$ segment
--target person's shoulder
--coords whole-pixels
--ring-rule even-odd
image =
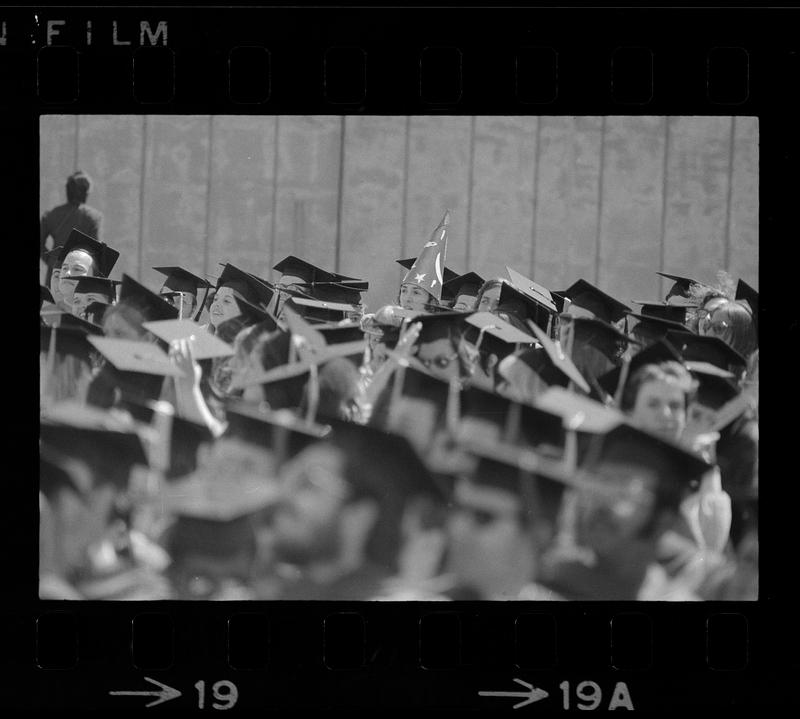
[[[103,217],[103,213],[99,210],[89,205],[84,204],[80,206],[80,210],[82,214],[91,219],[97,221],[101,220]]]

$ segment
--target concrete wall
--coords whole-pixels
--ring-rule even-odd
[[[457,271],[474,270],[487,277],[503,274],[506,263],[552,289],[561,289],[582,276],[624,301],[661,298],[668,284],[652,273],[659,269],[712,282],[719,268],[758,287],[758,120],[744,117],[631,117],[107,116],[42,116],[40,128],[41,210],[63,202],[65,177],[77,168],[89,173],[95,184],[89,202],[105,214],[104,238],[123,253],[113,276],[127,271],[156,289],[160,277],[150,266],[179,263],[200,274],[218,275],[218,262],[229,261],[270,279],[271,266],[288,254],[297,254],[325,268],[371,280],[366,299],[372,309],[393,299],[403,273],[393,259],[417,254],[447,207],[452,211],[447,265]]]

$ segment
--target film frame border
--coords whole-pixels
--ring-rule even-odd
[[[188,9],[52,9],[32,21],[33,12],[10,10],[0,29],[3,76],[10,100],[23,108],[2,113],[6,131],[20,140],[11,147],[11,166],[19,168],[17,232],[27,234],[38,219],[38,173],[28,159],[38,155],[38,115],[53,112],[291,114],[748,114],[761,118],[760,236],[768,239],[788,231],[789,163],[798,156],[784,98],[800,70],[785,11],[738,11],[720,20],[714,12],[665,11],[656,33],[643,39],[640,26],[649,11],[631,10],[589,16],[570,34],[562,25],[568,11],[535,11],[557,40],[530,44],[530,25],[474,8],[457,21],[444,10],[409,10],[415,19],[377,33],[365,17],[371,10],[321,10],[293,23],[310,44],[291,45],[297,34],[280,38],[281,19],[272,20],[269,50],[270,88],[262,102],[235,102],[227,98],[219,48],[258,47],[242,14],[290,16],[292,9],[246,10],[221,22]],[[258,670],[231,667],[220,621],[254,614],[260,603],[226,604],[69,603],[41,602],[36,598],[36,546],[12,556],[12,572],[28,581],[10,588],[13,611],[4,617],[9,641],[4,663],[27,690],[25,697],[73,702],[97,690],[95,707],[121,707],[100,696],[99,684],[145,690],[144,673],[167,684],[177,676],[185,695],[192,691],[186,677],[213,683],[237,673],[242,707],[331,706],[366,708],[400,695],[414,707],[499,709],[501,700],[478,699],[477,688],[516,690],[511,678],[598,679],[598,685],[636,672],[612,668],[611,619],[624,615],[635,633],[649,620],[656,640],[664,632],[680,641],[662,655],[652,652],[649,676],[632,679],[650,709],[669,692],[685,694],[671,706],[715,705],[717,699],[754,706],[787,704],[792,656],[782,638],[798,631],[778,557],[788,524],[787,501],[768,487],[766,505],[773,520],[761,526],[760,541],[765,544],[759,602],[676,605],[613,602],[540,604],[518,603],[395,604],[281,603],[263,610],[281,625],[296,617],[305,621],[284,649],[296,648],[275,667],[275,641],[266,658],[267,671],[284,685],[260,704],[256,692]],[[531,61],[547,61],[547,47],[557,49],[558,87],[551,102],[523,102],[509,77],[488,86],[475,77],[476,47],[484,49],[483,73],[506,43],[485,40],[486,29],[504,28],[514,47],[537,48]],[[537,670],[518,660],[508,620],[532,616],[554,618],[555,665]],[[330,48],[362,48],[367,45],[363,98],[345,80],[336,91],[354,102],[333,102],[319,67],[331,67]],[[608,64],[642,56],[650,50],[652,93],[648,98],[636,70],[623,81],[638,102],[620,103],[609,83]],[[78,47],[76,92],[46,103],[36,95],[48,66],[70,69],[69,50]],[[748,662],[709,668],[708,622],[717,617],[723,623],[709,630],[723,642],[717,647],[725,665],[729,632],[746,627]],[[36,669],[36,628],[47,627],[59,638],[80,637],[79,652],[73,663],[60,641],[55,643],[55,663],[62,671]],[[77,36],[44,62],[42,52],[64,46],[46,44],[47,19],[65,19],[83,30],[88,16],[92,23],[92,46],[80,46]],[[742,66],[739,49],[748,52],[747,93],[742,93],[741,74],[718,86],[720,94],[712,100],[707,79],[727,63]],[[148,40],[166,17],[170,52],[145,58],[133,44],[137,29]],[[363,652],[345,650],[328,666],[323,641],[326,625],[334,644],[364,629]],[[432,50],[446,71],[433,75],[434,96],[425,98],[418,66],[423,52]],[[157,84],[136,95],[137,52],[139,77],[162,76],[160,63],[172,64],[177,85]],[[16,486],[11,499],[26,507],[19,520],[30,528],[38,525],[31,494]],[[766,442],[767,468],[791,445],[768,420],[776,434]],[[173,656],[166,656],[158,640],[164,612],[174,620]],[[213,99],[180,68],[211,68]],[[136,617],[140,635],[155,642],[137,661],[129,648]],[[424,658],[418,640],[421,625],[428,616],[441,616],[427,631],[437,638]],[[787,287],[770,287],[762,315],[770,324],[769,297],[776,307]],[[460,95],[448,86],[446,68],[461,67]],[[356,672],[344,682],[361,692],[357,700],[341,691],[343,672]],[[199,646],[196,627],[215,625],[204,635],[217,650]],[[337,61],[359,65],[358,53],[346,52]],[[776,253],[761,253],[765,277]],[[437,83],[452,93],[440,102],[435,95]],[[769,42],[753,39],[766,26]],[[533,99],[549,97],[546,82]],[[102,683],[86,676],[105,670]],[[717,102],[728,93],[742,102]],[[663,57],[678,59],[664,72]],[[312,696],[327,696],[322,705],[313,705]],[[97,92],[110,77],[110,93]],[[509,14],[524,17],[528,10],[512,9]],[[101,20],[111,35],[101,40]],[[487,637],[481,627],[501,627]],[[785,328],[796,338],[797,322]],[[291,681],[299,669],[304,680]],[[383,32],[396,40],[386,45]]]

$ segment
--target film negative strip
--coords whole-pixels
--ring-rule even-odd
[[[294,574],[267,573],[253,586],[231,580],[244,560],[226,530],[205,527],[206,562],[176,574],[177,543],[160,545],[130,523],[132,490],[153,478],[125,474],[123,485],[72,499],[43,491],[45,481],[75,487],[84,475],[42,450],[43,425],[75,426],[78,416],[17,418],[30,400],[14,395],[7,402],[9,508],[2,659],[11,709],[30,711],[394,711],[674,714],[683,710],[785,710],[794,707],[797,625],[793,588],[794,464],[790,455],[797,384],[789,373],[798,329],[790,292],[798,147],[792,104],[800,81],[793,9],[616,9],[289,7],[195,7],[6,8],[0,12],[0,71],[11,185],[5,214],[15,238],[41,230],[41,251],[51,251],[64,223],[46,227],[43,215],[62,200],[64,178],[81,169],[92,177],[106,242],[120,250],[120,271],[154,289],[186,266],[199,283],[167,287],[176,308],[155,319],[192,318],[214,324],[197,287],[225,288],[219,264],[234,262],[300,315],[292,329],[307,335],[296,359],[316,373],[323,343],[313,323],[346,316],[359,281],[341,272],[370,278],[366,306],[398,305],[401,279],[440,299],[449,275],[442,258],[399,275],[394,257],[424,257],[442,227],[459,228],[446,262],[465,274],[506,265],[555,287],[581,276],[647,301],[664,295],[672,284],[640,270],[683,267],[711,281],[718,266],[764,287],[766,302],[755,306],[760,338],[767,338],[765,447],[755,464],[768,472],[763,526],[756,522],[737,546],[738,570],[706,592],[668,592],[669,576],[648,595],[633,554],[607,578],[587,559],[573,584],[539,581],[535,531],[513,534],[519,508],[447,485],[447,504],[468,527],[461,546],[451,539],[453,517],[421,513],[415,570],[430,583],[391,584],[391,572],[357,573],[358,581],[327,594],[326,551],[346,540],[356,564],[367,550],[357,537],[372,515],[369,503],[347,505],[352,524],[316,539],[319,556]],[[349,457],[346,447],[369,447],[388,476],[394,462],[409,485],[420,478],[413,460],[360,437],[334,455],[315,455],[313,489]],[[577,479],[537,450],[507,454],[499,442],[480,457],[580,488]],[[228,505],[259,494],[237,470],[242,448],[212,457],[219,472],[244,484],[222,492]],[[33,361],[15,361],[21,346],[9,343],[9,386],[34,387]],[[275,419],[285,456],[320,439]],[[169,357],[114,355],[103,356],[121,372],[157,366]],[[27,292],[33,249],[20,264],[8,237],[9,273]],[[286,254],[329,268],[309,279],[297,267],[275,271]],[[436,557],[465,581],[437,584]],[[235,295],[264,323],[272,316],[256,298]],[[50,324],[42,353],[52,355],[60,334]],[[394,384],[400,394],[419,367],[411,364]],[[295,292],[280,294],[280,274],[296,276]],[[40,361],[40,407],[52,389]],[[338,501],[335,494],[307,510],[321,515]],[[97,575],[77,581],[91,551]],[[114,526],[124,526],[125,543],[109,546]],[[119,557],[136,558],[124,573],[112,571]],[[103,471],[115,475],[127,449],[120,452]],[[253,552],[274,538],[252,535]],[[537,507],[548,504],[544,484],[538,486]],[[426,371],[439,359],[417,355]],[[534,284],[526,301],[543,302]],[[253,512],[274,507],[271,494]],[[235,508],[215,519],[238,519]],[[40,285],[51,275],[41,262]],[[318,284],[335,294],[312,294]]]

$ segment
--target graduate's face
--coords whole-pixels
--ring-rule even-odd
[[[282,499],[275,513],[273,528],[275,557],[279,560],[301,565],[335,558],[339,550],[340,514],[349,492],[349,485],[342,476],[343,458],[338,449],[325,445],[313,445],[304,450],[284,466],[280,473]]]
[[[53,297],[57,303],[61,297],[61,293],[59,287],[60,283],[61,267],[54,267],[52,271],[49,284],[49,288]]]
[[[225,321],[241,315],[241,311],[235,297],[232,289],[228,287],[223,287],[217,290],[209,311],[209,321],[215,328]]]
[[[180,311],[179,319],[191,319],[193,316],[196,302],[196,298],[193,294],[186,292],[176,292],[170,291],[162,295],[163,299]]]
[[[678,440],[686,427],[686,397],[684,391],[673,382],[654,379],[641,385],[633,408],[630,415],[630,420],[633,425],[649,431],[669,440]]]
[[[477,299],[475,295],[462,294],[457,297],[452,309],[455,311],[471,311],[475,309]]]
[[[79,317],[83,317],[87,306],[93,302],[97,302],[105,304],[109,303],[108,298],[100,293],[91,292],[87,293],[73,293],[72,314]]]
[[[404,282],[401,286],[399,298],[400,306],[405,309],[415,311],[424,311],[426,307],[431,301],[431,296],[427,291],[416,285]]]
[[[460,367],[458,353],[449,339],[443,338],[431,342],[421,343],[418,347],[416,356],[433,376],[445,380],[460,377]]]
[[[577,538],[580,545],[592,548],[600,554],[611,552],[636,537],[649,521],[655,508],[655,475],[647,469],[621,465],[609,462],[598,471],[599,479],[603,487],[614,491],[609,495],[589,490],[579,491],[577,499]]]
[[[715,323],[714,318],[716,311],[728,303],[727,298],[714,298],[708,302],[696,312],[698,322],[697,327],[698,334],[705,336],[710,335],[715,336],[719,336],[719,322]]]
[[[477,307],[477,311],[492,312],[498,307],[502,287],[498,285],[485,290],[481,297]]]
[[[535,569],[535,554],[533,537],[521,522],[521,508],[519,497],[512,493],[499,488],[485,486],[461,479],[454,488],[453,506],[447,522],[448,548],[448,562],[447,571],[455,575],[460,585],[469,587],[479,592],[482,598],[492,597],[507,584],[506,576],[529,575],[523,579],[532,580]]]
[[[77,282],[69,279],[84,276],[92,276],[95,274],[94,269],[94,260],[88,253],[82,250],[73,250],[67,254],[62,265],[59,282],[59,291],[65,301],[68,305],[72,304],[74,290]]]

